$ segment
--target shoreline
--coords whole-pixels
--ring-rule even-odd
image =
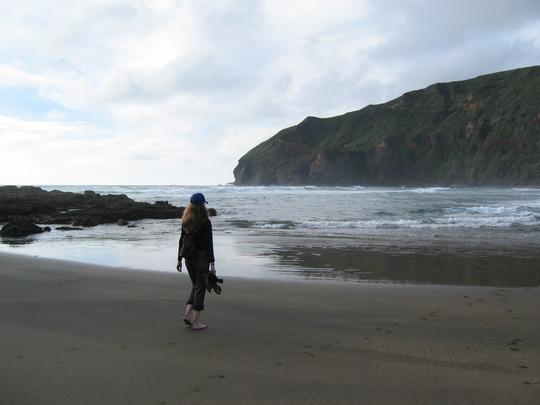
[[[474,245],[458,247],[442,243],[437,246],[405,245],[390,241],[383,246],[375,245],[364,239],[296,236],[273,234],[258,235],[218,232],[215,239],[215,251],[218,271],[222,276],[270,280],[312,280],[317,282],[340,281],[354,283],[408,284],[417,285],[451,285],[458,286],[473,285],[511,288],[540,286],[540,249],[536,247],[507,247],[486,245],[481,249]],[[17,254],[28,256],[72,261],[84,264],[94,264],[119,268],[145,269],[156,272],[175,273],[174,267],[177,251],[177,237],[173,234],[166,234],[157,241],[129,239],[115,243],[108,239],[101,239],[102,230],[97,229],[91,239],[73,239],[68,235],[60,242],[44,241],[20,245],[10,245],[0,244],[0,253]]]
[[[0,371],[0,403],[34,404],[149,403],[368,403],[528,404],[540,401],[540,326],[538,322],[539,288],[507,288],[464,286],[407,285],[225,278],[222,296],[209,294],[202,320],[210,326],[202,332],[192,332],[181,324],[180,315],[189,287],[187,275],[92,265],[0,253],[0,315],[0,357],[4,366]]]

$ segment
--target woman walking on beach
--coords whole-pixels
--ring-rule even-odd
[[[182,227],[178,254],[177,271],[182,272],[182,259],[183,257],[192,283],[192,289],[189,297],[186,303],[186,311],[182,318],[185,323],[190,326],[192,330],[200,330],[208,327],[200,322],[200,313],[204,308],[204,301],[209,268],[211,272],[215,273],[215,262],[213,250],[213,242],[212,227],[207,210],[205,206],[207,202],[203,194],[199,193],[195,193],[191,197],[189,205],[185,208],[182,218]]]

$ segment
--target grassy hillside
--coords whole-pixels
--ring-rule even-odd
[[[303,185],[436,185],[540,185],[540,66],[536,66],[482,76],[464,81],[434,84],[422,90],[413,91],[387,103],[368,106],[360,110],[325,119],[309,117],[296,126],[284,129],[243,156],[234,171],[235,183],[239,185]]]

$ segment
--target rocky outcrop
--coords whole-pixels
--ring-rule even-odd
[[[384,104],[367,106],[361,110],[330,118],[308,117],[298,125],[285,129],[251,150],[241,158],[234,171],[235,185],[540,185],[540,67],[536,66],[487,75],[464,81],[434,84],[422,90],[413,91]]]
[[[34,234],[42,233],[47,230],[34,224],[30,219],[22,217],[14,217],[6,224],[0,229],[0,236],[5,237],[22,237]],[[50,227],[48,230],[50,231]]]
[[[48,192],[38,187],[30,187],[2,186],[0,190],[0,223],[9,221],[15,217],[23,217],[34,223],[47,224],[61,224],[86,227],[95,226],[99,224],[112,223],[144,219],[159,219],[180,218],[183,212],[183,207],[176,207],[163,200],[153,204],[142,202],[137,202],[124,195],[101,195],[91,191],[80,193],[64,192],[56,190]]]
[[[88,217],[78,217],[73,223],[74,226],[91,227],[97,226],[99,224],[98,223],[95,219]]]
[[[56,227],[55,230],[64,231],[75,231],[82,230],[84,229],[79,227],[63,226],[59,226],[61,227]]]

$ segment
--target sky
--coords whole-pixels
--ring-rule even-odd
[[[232,172],[241,156],[282,129],[296,124],[308,116],[329,117],[383,102],[434,83],[466,79],[493,72],[540,64],[540,0],[372,0],[267,0],[180,1],[164,0],[21,0],[0,2],[0,184],[109,184],[190,185],[224,184],[234,180]]]

